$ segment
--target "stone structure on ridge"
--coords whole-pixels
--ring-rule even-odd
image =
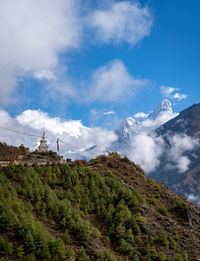
[[[40,141],[40,145],[38,147],[37,152],[41,153],[44,152],[48,152],[48,147],[47,142],[45,138],[45,133],[44,131],[42,139]]]

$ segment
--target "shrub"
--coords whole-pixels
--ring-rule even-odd
[[[181,254],[178,254],[173,257],[173,261],[184,261],[184,260]]]
[[[71,237],[68,230],[65,230],[64,236],[63,239],[66,244],[70,244],[71,242]]]
[[[92,237],[95,238],[99,238],[101,235],[100,231],[96,228],[95,228],[92,233]]]
[[[184,208],[185,208],[186,204],[185,202],[179,200],[177,203],[176,203],[171,207],[170,207],[169,211],[172,211],[170,212],[180,210]]]
[[[161,252],[158,257],[157,260],[160,261],[165,261],[166,259],[165,255],[163,255],[165,254]]]
[[[88,222],[84,222],[80,227],[77,235],[80,240],[86,240],[90,238],[89,225],[89,223]]]
[[[1,236],[0,237],[0,257],[2,256],[6,256],[12,254],[12,245],[5,239]]]
[[[35,254],[30,254],[25,257],[25,261],[36,261],[36,259]]]
[[[68,258],[72,257],[73,260],[75,256],[74,251],[70,246],[68,249],[67,247],[66,254],[67,259]]]
[[[125,241],[127,240],[121,239],[120,241],[120,245],[121,246],[117,247],[117,251],[123,254],[128,254],[132,253],[134,249],[133,248],[131,244],[127,242]]]
[[[168,247],[169,245],[169,241],[168,241],[165,233],[163,231],[158,238],[157,236],[154,240],[155,243],[160,245]]]
[[[147,184],[148,186],[152,186],[153,184],[152,179],[148,178],[147,179]]]
[[[172,236],[169,240],[169,245],[171,249],[176,249],[176,242],[174,238]]]
[[[110,242],[111,244],[110,239],[107,235],[103,240],[103,241],[106,246],[110,246]]]
[[[79,251],[78,256],[76,258],[77,261],[89,261],[89,259],[87,255],[86,254],[84,247],[82,247]]]
[[[20,245],[16,250],[17,257],[22,258],[24,255],[24,249],[22,245]]]
[[[119,154],[116,152],[110,152],[108,153],[109,157],[120,158],[120,154]]]
[[[158,210],[162,215],[167,216],[168,213],[165,207],[162,206],[158,208]]]

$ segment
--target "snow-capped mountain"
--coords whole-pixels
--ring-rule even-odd
[[[118,141],[121,141],[125,143],[129,143],[130,142],[130,138],[134,135],[138,133],[138,132],[141,127],[141,122],[138,120],[131,117],[127,117],[121,124],[120,126],[116,131],[117,136],[118,134]]]
[[[178,115],[173,113],[172,105],[171,104],[169,100],[165,99],[159,103],[153,111],[149,115],[146,119],[142,120],[138,120],[131,117],[129,117],[124,120],[116,131],[116,133],[118,136],[117,145],[118,143],[117,147],[120,147],[119,144],[129,144],[133,136],[143,131],[147,131],[149,132],[159,127],[167,121]]]
[[[161,113],[166,112],[173,113],[173,111],[172,106],[170,101],[166,99],[165,99],[161,101],[156,107],[153,112],[149,114],[148,118],[151,119],[156,119]]]

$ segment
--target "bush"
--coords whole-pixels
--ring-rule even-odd
[[[22,245],[20,246],[16,249],[16,251],[17,257],[22,258],[24,255],[24,249]]]
[[[67,247],[66,254],[67,259],[68,258],[72,257],[73,260],[75,256],[74,251],[70,246],[68,249]]]
[[[168,213],[165,207],[162,206],[158,208],[158,210],[162,215],[167,216]]]
[[[80,227],[77,235],[80,240],[86,240],[90,238],[89,225],[89,223],[88,222],[84,222]]]
[[[185,208],[186,204],[185,202],[179,200],[177,203],[176,203],[171,207],[170,207],[169,211],[173,212],[174,211],[180,210]]]
[[[131,254],[133,251],[134,250],[131,244],[127,242],[123,239],[120,240],[120,245],[121,246],[117,247],[117,251],[123,254]]]
[[[0,237],[0,257],[5,256],[12,254],[12,245],[5,239],[1,236]]]
[[[176,249],[176,242],[174,238],[172,236],[169,240],[169,245],[171,249]]]
[[[35,254],[30,254],[25,257],[25,261],[36,261],[36,259]]]
[[[120,158],[121,157],[120,154],[119,154],[116,152],[110,152],[108,153],[109,157]]]
[[[77,261],[89,261],[89,259],[87,255],[86,254],[84,247],[82,247],[79,251],[78,256],[76,258]]]
[[[177,241],[177,240],[181,239],[180,238],[178,234],[178,231],[175,230],[173,234],[174,234],[173,237],[173,239]]]
[[[173,257],[173,261],[184,261],[184,260],[181,254],[178,254]]]
[[[69,245],[71,242],[71,237],[68,230],[65,230],[65,231],[63,239],[65,243]]]
[[[163,231],[158,238],[157,236],[154,240],[155,243],[166,247],[169,247],[169,242],[167,238],[165,233]]]
[[[95,238],[99,238],[101,235],[100,231],[96,228],[95,228],[92,233],[92,237]]]

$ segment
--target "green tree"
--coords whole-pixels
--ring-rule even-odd
[[[89,259],[87,255],[86,254],[84,247],[81,247],[80,251],[78,253],[76,260],[79,261],[89,261]]]

